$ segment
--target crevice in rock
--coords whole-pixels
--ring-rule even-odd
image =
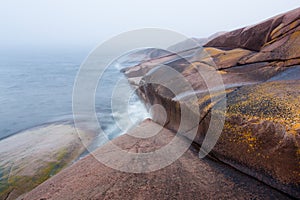
[[[4,198],[4,200],[8,200],[10,197],[10,196],[14,190],[13,188],[12,190],[10,190]]]

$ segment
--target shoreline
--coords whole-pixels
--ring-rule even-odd
[[[223,34],[203,45],[215,62],[207,64],[207,58],[195,53],[189,60],[193,63],[187,63],[168,57],[160,57],[122,70],[131,86],[136,88],[136,92],[142,102],[149,107],[158,104],[164,108],[164,112],[159,110],[155,111],[151,120],[145,120],[124,134],[111,140],[71,166],[70,161],[83,152],[82,141],[74,139],[69,125],[51,125],[31,131],[39,134],[48,129],[48,135],[36,138],[32,134],[27,137],[29,131],[6,139],[8,153],[0,149],[0,163],[8,169],[8,185],[20,177],[35,178],[36,173],[42,177],[46,170],[50,179],[40,184],[28,193],[24,193],[17,199],[113,199],[163,199],[173,197],[177,199],[195,199],[200,197],[206,199],[287,199],[300,198],[299,157],[300,112],[299,107],[300,79],[287,71],[300,62],[297,44],[299,40],[299,9],[277,16],[259,24]],[[206,76],[215,81],[209,86],[235,86],[214,94],[198,93],[195,100],[187,95],[192,90],[184,87],[180,89],[181,99],[176,99],[167,86],[150,83],[158,75],[160,79],[165,79],[174,86],[180,85],[177,78],[164,76],[165,71],[151,70],[161,62],[167,64],[179,71],[181,75],[193,85],[192,89],[198,91],[207,90],[205,81],[196,76],[198,70],[204,72],[215,70],[220,77]],[[215,144],[206,143],[206,137],[210,140],[215,137],[219,124],[222,129]],[[10,187],[5,199],[12,199],[23,192],[17,193]],[[187,115],[182,112],[186,102],[196,105],[196,109],[189,109]],[[52,130],[54,126],[58,131],[70,133],[63,135],[63,139]],[[202,158],[200,153],[207,151],[211,157]],[[196,125],[189,123],[192,118],[200,119]],[[180,128],[184,121],[188,129],[181,132]],[[223,122],[213,121],[215,113]],[[65,170],[51,177],[55,172],[65,167]],[[196,137],[190,137],[192,130],[196,130]],[[30,167],[22,158],[35,164]],[[213,135],[209,134],[209,127],[213,127]],[[10,159],[14,161],[12,167],[8,167]],[[245,85],[245,82],[252,82],[257,84]],[[22,184],[29,179],[20,179]],[[21,140],[20,144],[15,142],[16,138]],[[145,84],[138,84],[141,78]],[[174,134],[178,129],[181,135]],[[199,108],[200,116],[195,112]],[[216,81],[219,77],[223,83]],[[226,110],[221,106],[225,103]],[[171,145],[172,149],[164,148]],[[51,136],[56,136],[55,141]],[[4,171],[1,176],[5,176]]]
[[[71,125],[72,123],[73,125],[73,120],[71,119],[66,119],[64,120],[56,120],[43,123],[42,123],[35,125],[30,126],[26,128],[23,128],[17,131],[12,133],[12,134],[5,136],[2,138],[0,138],[0,142],[1,141],[10,137],[21,133],[27,131],[46,126],[53,124],[66,123]]]
[[[169,165],[159,170],[147,173],[128,173],[109,167],[94,158],[105,157],[106,161],[116,162],[116,166],[126,167],[123,169],[134,167],[138,170],[141,163],[131,160],[124,160],[120,155],[110,148],[110,145],[106,144],[96,150],[93,155],[89,155],[51,178],[28,193],[19,197],[18,199],[38,199],[42,198],[49,199],[109,199],[113,198],[122,199],[168,199],[170,195],[179,199],[193,199],[201,197],[209,199],[217,199],[225,196],[231,199],[249,199],[253,198],[261,199],[268,194],[268,199],[291,199],[290,197],[253,178],[248,175],[244,174],[233,168],[226,165],[207,158],[199,159],[198,155],[198,151],[191,146],[180,158]],[[174,133],[151,120],[145,120],[132,130],[121,136],[120,136],[111,141],[126,152],[137,153],[151,152],[168,144],[169,141],[177,137]],[[161,126],[159,133],[154,136],[146,138],[137,138],[133,136],[138,134],[152,133],[151,127],[156,127]],[[185,144],[185,139],[181,141]]]
[[[79,133],[77,131],[71,123],[61,122],[56,122],[54,123],[49,123],[26,130],[0,141],[1,148],[0,151],[0,180],[1,184],[0,191],[0,199],[6,197],[11,197],[8,199],[13,199],[20,195],[29,191],[51,177],[67,167],[72,165],[86,150],[86,147],[82,144],[90,144],[95,136],[96,135],[86,130],[79,130]]]

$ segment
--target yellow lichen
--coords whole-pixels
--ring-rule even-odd
[[[276,37],[278,36],[276,35],[275,34],[280,30],[282,30],[280,29],[284,27],[284,24],[282,23],[276,27],[271,33],[270,35],[272,40],[273,39]]]
[[[55,161],[46,163],[44,163],[43,167],[39,168],[33,176],[12,175],[9,173],[2,175],[0,182],[1,187],[0,188],[0,199],[5,196],[12,191],[14,191],[14,195],[18,195],[17,196],[29,191],[46,180],[53,175],[57,173],[69,164],[71,160],[73,160],[75,155],[74,152],[69,152],[72,150],[70,149],[60,149],[62,150],[58,151],[55,157]],[[3,169],[0,170],[3,171]],[[76,154],[78,153],[77,151]]]

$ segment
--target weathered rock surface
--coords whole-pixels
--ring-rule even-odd
[[[177,199],[288,199],[290,198],[281,193],[221,163],[207,159],[199,160],[197,151],[192,147],[177,160],[167,167],[154,172],[146,173],[128,173],[107,167],[90,155],[50,179],[33,190],[29,193],[19,198],[24,200],[47,199],[63,200],[72,199]],[[174,133],[162,127],[157,135],[144,139],[136,138],[130,135],[144,135],[152,134],[154,128],[159,126],[153,122],[147,119],[141,124],[127,134],[113,140],[113,143],[122,149],[132,153],[139,153],[152,152],[166,145],[175,137]],[[92,153],[97,156],[104,156],[111,159],[111,162],[121,162],[123,159],[113,152],[108,145],[104,145]],[[125,166],[130,164],[134,160],[129,160],[126,162],[119,163]]]
[[[227,99],[228,107],[226,115],[226,119],[222,134],[212,152],[217,157],[227,163],[231,164],[242,171],[260,179],[266,183],[297,197],[299,197],[300,171],[300,112],[299,106],[300,98],[300,80],[296,81],[272,82],[261,84],[241,87],[232,92],[227,95]]]
[[[201,146],[210,122],[213,108],[217,110],[220,103],[227,99],[227,112],[219,111],[219,115],[224,115],[226,119],[221,136],[211,154],[226,163],[260,180],[273,187],[285,192],[294,197],[300,198],[300,134],[299,130],[300,124],[300,94],[300,58],[300,8],[280,15],[254,26],[244,28],[224,34],[210,41],[201,49],[190,51],[190,56],[183,59],[174,55],[171,60],[161,60],[148,61],[142,64],[125,70],[125,74],[134,85],[139,87],[138,94],[146,103],[149,107],[155,104],[160,104],[166,109],[167,119],[162,121],[160,117],[163,113],[159,112],[154,114],[153,120],[176,132],[181,122],[181,112],[180,103],[185,102],[198,105],[200,114],[198,132],[194,142]],[[150,82],[157,77],[161,77],[168,86],[175,85],[182,79],[190,83],[192,89],[183,87],[179,89],[180,93],[175,95],[168,87]],[[157,64],[164,64],[179,72],[181,76],[168,77],[168,72],[164,73]],[[196,101],[190,99],[194,94],[198,95]],[[208,82],[210,90],[214,90],[213,94],[208,92]],[[218,89],[224,85],[224,92]]]
[[[300,198],[300,56],[299,45],[300,39],[300,8],[275,17],[258,24],[223,34],[208,42],[203,48],[192,45],[193,49],[184,49],[179,55],[162,52],[146,51],[145,61],[135,66],[123,70],[129,81],[133,86],[138,88],[137,92],[148,106],[159,104],[165,108],[165,112],[154,110],[153,119],[156,123],[146,121],[129,133],[114,140],[115,144],[127,152],[140,153],[150,152],[165,146],[173,139],[179,137],[185,142],[194,144],[181,157],[170,165],[155,172],[135,174],[123,172],[110,168],[99,162],[90,155],[43,183],[19,199],[184,199],[277,199]],[[209,158],[199,159],[198,152],[206,137],[210,122],[214,113],[225,117],[225,122],[219,139],[210,153]],[[195,139],[186,132],[181,132],[179,136],[174,134],[182,122],[182,106],[186,104],[196,105],[199,110],[190,110],[190,118],[199,118],[199,123],[190,129],[198,128]],[[123,161],[125,159],[107,144],[94,152],[94,155],[104,157],[124,168],[131,166],[136,160]],[[132,135],[151,135],[154,129],[158,127],[157,123],[166,127],[156,135],[145,139],[137,139]],[[164,64],[177,71],[179,76],[169,76],[169,71],[157,65]],[[165,85],[151,83],[154,78],[160,78]],[[182,80],[190,84],[190,87],[181,86]],[[224,111],[221,106],[226,99],[227,106]],[[169,89],[175,86],[176,94]],[[152,163],[143,167],[153,167]],[[135,57],[144,56],[137,53]],[[219,127],[219,123],[211,126]],[[162,117],[166,112],[166,119]],[[170,155],[166,154],[166,161]],[[175,47],[182,49],[181,45]]]
[[[283,67],[298,64],[300,63],[299,54],[300,56],[300,47],[299,49],[300,41],[300,8],[281,15],[280,15],[253,26],[244,28],[227,33],[220,36],[207,43],[204,47],[213,47],[219,49],[224,49],[231,52],[234,49],[242,49],[250,51],[244,54],[240,54],[237,64],[241,65],[245,64],[263,62],[272,62],[271,64]],[[228,65],[223,67],[231,67],[235,65],[234,62],[232,66]]]
[[[58,123],[54,124],[50,124],[27,130],[0,141],[0,199],[6,200],[15,199],[19,196],[31,190],[35,187],[60,171],[64,168],[71,165],[73,161],[74,161],[86,150],[77,134],[80,134],[82,140],[88,144],[94,139],[95,135],[87,131],[81,130],[78,133],[72,124],[64,123]]]
[[[218,48],[219,47],[225,49],[242,48],[254,51],[260,51],[268,46],[273,43],[284,37],[289,37],[295,32],[299,31],[299,22],[300,8],[294,10],[287,13],[276,16],[256,25],[239,29],[222,35],[214,39],[206,44],[205,46]]]

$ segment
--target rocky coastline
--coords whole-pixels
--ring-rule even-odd
[[[112,142],[126,151],[135,153],[152,151],[165,145],[173,138],[182,137],[182,141],[192,142],[191,147],[176,161],[165,168],[154,172],[146,173],[128,173],[119,171],[106,166],[90,155],[46,181],[18,199],[167,199],[171,197],[178,199],[300,199],[300,193],[300,47],[300,8],[269,19],[259,24],[222,34],[208,41],[203,48],[195,49],[185,49],[183,53],[190,56],[184,59],[179,55],[170,54],[150,59],[140,64],[123,70],[132,86],[137,88],[137,93],[148,107],[158,104],[165,109],[166,118],[161,116],[165,114],[159,110],[153,114],[152,120],[146,120],[132,131],[142,134],[146,134],[152,131],[153,127],[161,127],[161,131],[154,136],[146,139],[139,139],[132,136],[132,132],[116,138]],[[177,98],[168,88],[149,82],[159,71],[158,64],[164,64],[180,73],[190,84],[198,101],[191,100],[191,90],[182,90],[181,97]],[[220,137],[207,158],[201,159],[198,156],[214,112],[226,117]],[[182,121],[182,105],[187,102],[197,106],[199,110],[199,123],[197,127],[196,137],[191,140],[190,135],[186,132],[180,132],[181,136],[175,135]],[[224,90],[218,90],[220,82],[211,78],[211,86],[214,92],[209,92],[206,81],[196,73],[205,73],[213,71],[222,78]],[[104,145],[95,151],[96,155],[105,156],[115,162],[121,162],[122,158],[116,153],[109,149],[109,145]],[[177,80],[168,80],[170,84],[175,84]],[[226,99],[226,110],[221,108]],[[130,163],[118,163],[125,166]],[[191,110],[191,115],[196,112]]]
[[[197,149],[192,147],[187,151],[177,160],[170,165],[157,171],[146,173],[129,173],[120,171],[109,167],[98,161],[95,157],[99,156],[106,157],[110,160],[124,166],[131,164],[135,160],[128,160],[124,163],[121,155],[111,149],[111,145],[106,144],[95,151],[93,155],[89,155],[40,185],[29,193],[22,196],[18,199],[30,200],[41,199],[104,199],[170,199],[170,197],[174,199],[268,199],[292,199],[286,195],[234,169],[215,160],[207,159],[199,159]],[[142,153],[154,151],[166,145],[173,139],[177,137],[173,132],[165,128],[150,120],[146,120],[134,129],[126,134],[115,139],[112,142],[123,150],[133,153]],[[155,127],[161,127],[160,132],[153,137],[145,139],[138,138],[131,136],[138,133],[144,135],[152,132]],[[188,142],[183,140],[183,144]]]
[[[300,114],[299,106],[300,88],[300,48],[300,8],[285,14],[277,16],[259,24],[226,33],[211,40],[201,49],[209,56],[200,59],[196,58],[199,53],[194,54],[186,63],[181,57],[171,62],[166,62],[160,57],[156,63],[164,64],[180,72],[191,84],[193,88],[197,93],[200,116],[200,121],[197,135],[193,142],[201,146],[206,135],[210,120],[212,107],[217,109],[222,99],[216,98],[212,99],[207,89],[205,80],[194,75],[199,71],[201,72],[214,67],[224,81],[227,104],[226,112],[222,111],[226,118],[223,131],[216,145],[211,152],[212,156],[261,181],[296,198],[300,197],[299,189],[300,183],[300,156],[299,152]],[[181,122],[180,102],[189,100],[188,96],[180,100],[174,100],[174,94],[166,88],[160,85],[148,83],[155,74],[155,70],[149,71],[155,67],[146,62],[128,69],[124,72],[131,81],[142,80],[142,84],[135,82],[138,87],[138,93],[148,106],[159,104],[166,108],[167,120],[161,121],[159,116],[163,113],[154,114],[154,121],[176,132]],[[209,57],[214,62],[209,61]]]
[[[0,151],[0,199],[14,199],[23,194],[30,191],[37,186],[73,163],[86,149],[81,140],[84,140],[85,144],[91,143],[95,136],[95,134],[85,130],[81,130],[77,133],[76,129],[71,123],[63,122],[58,122],[56,123],[52,123],[26,130],[0,141],[1,148]],[[78,136],[80,133],[81,139]]]

